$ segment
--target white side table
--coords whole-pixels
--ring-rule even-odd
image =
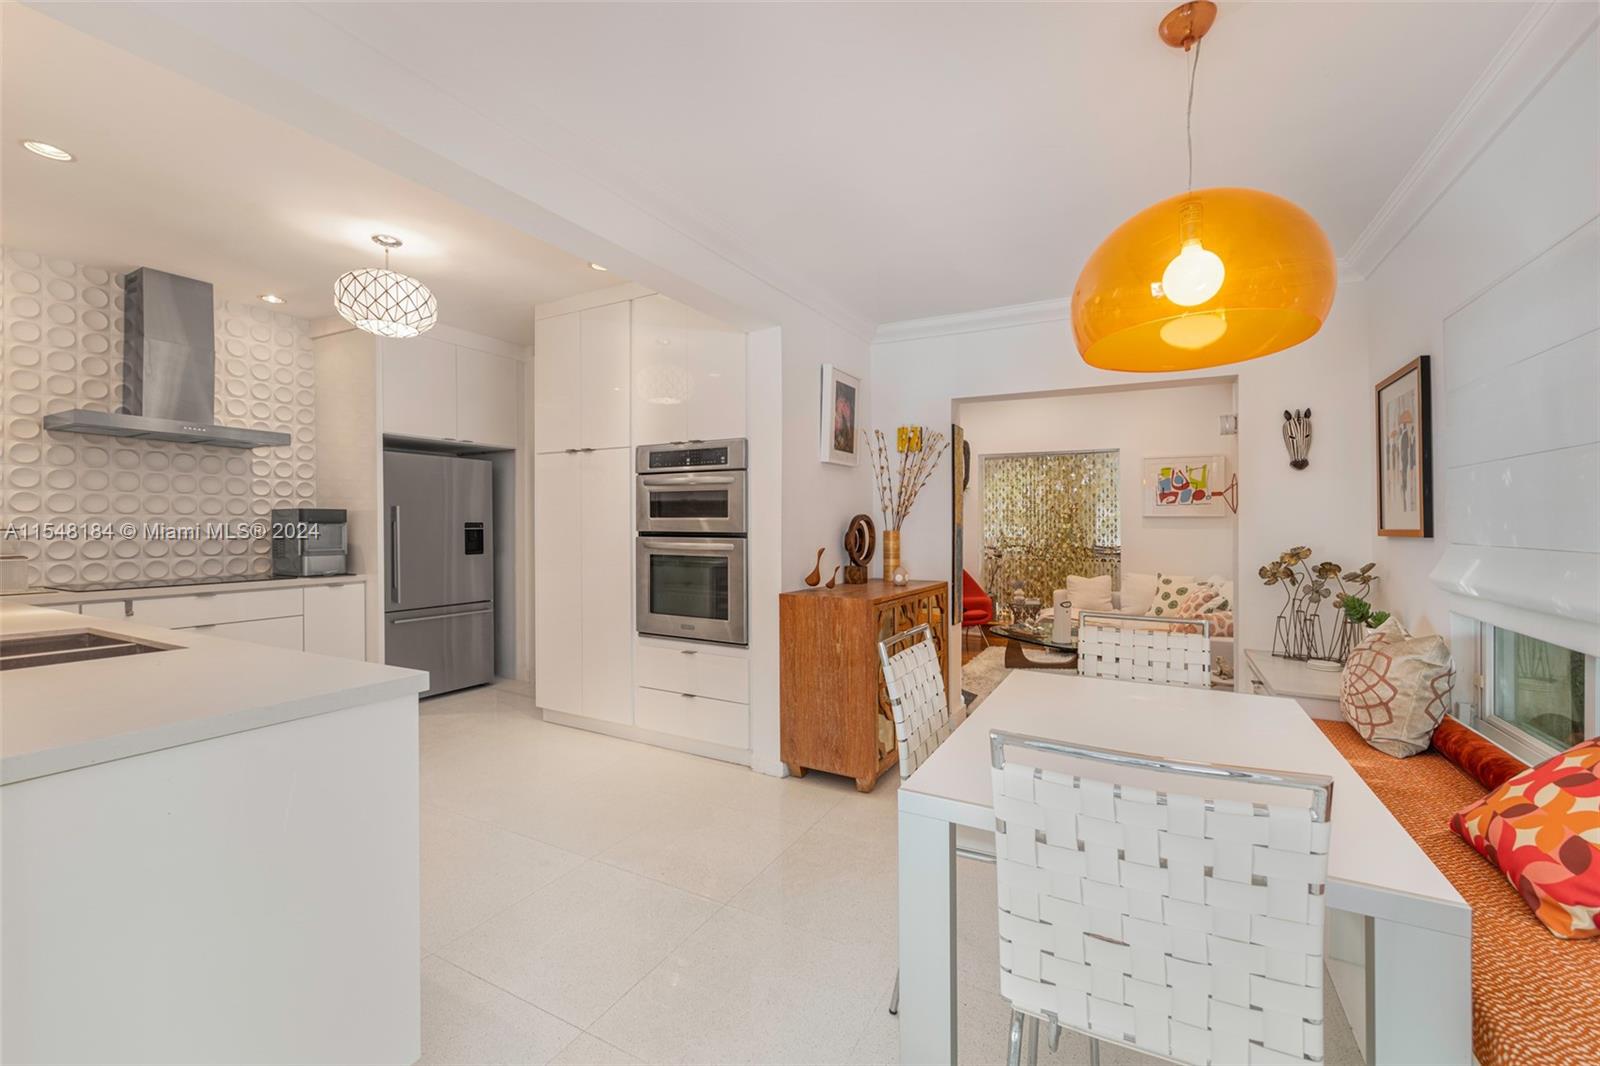
[[[1247,649],[1244,654],[1250,690],[1257,693],[1295,699],[1311,718],[1340,721],[1339,699],[1340,671],[1314,669],[1303,662],[1274,656],[1265,650]]]

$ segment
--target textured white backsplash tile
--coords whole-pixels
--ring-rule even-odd
[[[152,540],[143,535],[146,522],[178,526],[265,521],[273,507],[311,505],[316,491],[315,370],[308,321],[255,304],[219,300],[216,305],[216,421],[223,425],[288,431],[293,438],[287,446],[250,450],[43,431],[44,415],[76,408],[116,410],[122,398],[123,279],[111,271],[7,248],[0,255],[0,526],[49,522],[63,527],[132,521],[141,529],[136,538],[6,540],[0,550],[29,556],[31,583],[207,577],[263,572],[270,568],[270,540]]]

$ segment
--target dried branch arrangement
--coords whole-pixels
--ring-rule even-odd
[[[902,426],[897,429],[893,453],[883,431],[874,431],[870,437],[862,433],[873,456],[876,483],[886,530],[898,531],[909,514],[921,489],[931,476],[948,445],[944,434],[918,426]]]

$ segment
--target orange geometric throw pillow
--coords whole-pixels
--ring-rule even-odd
[[[1600,738],[1591,739],[1511,778],[1493,792],[1452,816],[1450,827],[1503,872],[1535,914],[1555,936],[1570,940],[1600,936],[1596,921],[1600,911]]]

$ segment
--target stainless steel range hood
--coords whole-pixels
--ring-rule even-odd
[[[214,420],[215,350],[212,285],[145,267],[126,275],[125,288],[123,379],[127,392],[123,410],[113,412],[79,409],[47,415],[42,424],[47,431],[81,433],[249,448],[290,444],[290,433],[216,425]]]

